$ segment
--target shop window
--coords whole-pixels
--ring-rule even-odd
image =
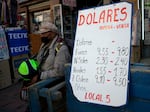
[[[31,28],[33,33],[36,33],[39,29],[40,26],[42,22],[49,21],[51,21],[50,14],[50,10],[46,10],[42,11],[34,12],[32,15],[32,21]]]
[[[17,20],[17,26],[23,28],[23,29],[27,29],[27,18],[26,13],[20,13],[19,15],[18,13]]]

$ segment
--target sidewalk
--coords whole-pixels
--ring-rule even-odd
[[[21,80],[20,82],[15,83],[8,87],[0,90],[0,112],[25,112],[25,111],[27,107],[27,103],[23,101],[20,100],[19,92],[22,85],[22,84]]]

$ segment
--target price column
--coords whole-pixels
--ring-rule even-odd
[[[116,48],[117,54],[117,55],[115,59],[113,73],[114,71],[114,78],[113,76],[114,85],[117,86],[121,87],[125,87],[127,86],[128,78],[127,80],[128,70],[128,64],[129,58],[128,60],[129,54],[129,47],[121,46],[122,47],[118,47]]]
[[[104,84],[106,80],[106,76],[105,76],[107,72],[108,57],[109,53],[108,50],[110,50],[106,47],[101,47],[103,48],[99,47],[98,46],[97,51],[98,56],[96,58],[96,76],[95,74],[96,83],[103,84]]]

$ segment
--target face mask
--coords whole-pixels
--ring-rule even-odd
[[[41,41],[46,44],[49,43],[50,39],[47,38],[49,37],[43,37],[42,36]]]

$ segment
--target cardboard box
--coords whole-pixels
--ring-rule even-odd
[[[31,55],[34,55],[38,53],[41,43],[41,38],[39,34],[30,34],[29,37],[30,43],[31,49],[30,47],[31,51],[31,53],[30,51]]]
[[[18,68],[21,62],[27,59],[28,59],[28,54],[21,54],[23,55],[13,56],[12,59],[12,66],[14,75],[14,79],[13,82],[15,82],[22,78],[19,74],[18,72]]]
[[[6,88],[7,87],[11,85],[12,84],[11,75],[9,61],[7,60],[2,60],[4,61],[0,61],[0,89]]]
[[[141,58],[141,51],[140,46],[132,46],[131,49],[131,53],[130,62],[133,63],[139,63]]]

